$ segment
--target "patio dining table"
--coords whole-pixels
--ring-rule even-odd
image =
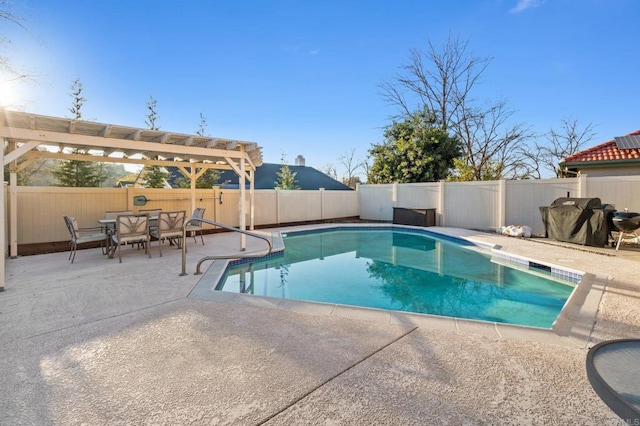
[[[640,424],[640,339],[618,339],[599,343],[590,349],[587,355],[586,364],[587,375],[590,382],[595,391],[606,404],[626,423],[635,425]]]
[[[107,254],[109,259],[114,257],[117,246],[113,244],[112,237],[116,232],[116,226],[117,218],[104,218],[102,219],[98,219],[97,221],[103,228],[107,236]],[[149,222],[157,224],[158,216],[149,216]]]

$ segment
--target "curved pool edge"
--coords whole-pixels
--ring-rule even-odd
[[[522,258],[582,275],[582,279],[577,284],[558,317],[550,329],[495,322],[378,309],[327,303],[275,298],[265,296],[217,291],[213,291],[229,265],[230,260],[218,260],[212,263],[190,292],[188,297],[220,303],[232,303],[250,306],[285,310],[314,315],[324,315],[378,322],[388,324],[411,325],[457,333],[479,334],[494,338],[505,338],[545,343],[571,347],[586,348],[590,340],[599,307],[607,282],[607,278],[558,265],[552,265],[548,262],[540,262],[536,259],[515,255]],[[499,245],[487,242],[477,238],[479,232],[461,228],[435,227],[428,228],[384,223],[375,223],[355,224],[325,224],[307,225],[273,229],[272,233],[280,238],[281,234],[340,228],[395,228],[423,232],[470,243],[487,249],[503,253],[510,257],[515,256],[505,250]]]

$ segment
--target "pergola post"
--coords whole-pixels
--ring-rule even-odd
[[[4,183],[4,177],[3,180],[3,187],[0,196],[0,224],[2,224],[0,231],[0,245],[1,249],[0,256],[0,292],[4,291],[5,287],[5,262],[7,245],[6,244],[6,217],[5,213],[6,209],[6,187]],[[4,164],[4,147],[6,143],[6,138],[0,138],[0,142],[2,145],[2,150],[0,150],[0,158],[2,164]]]
[[[246,199],[245,195],[246,191],[245,184],[246,169],[245,148],[242,144],[240,147],[240,151],[242,154],[240,161],[239,186],[240,191],[239,208],[239,228],[244,231],[246,228],[246,220],[245,209]],[[241,233],[241,243],[240,250],[245,252],[246,248],[246,235]]]
[[[191,212],[188,212],[189,217],[190,219],[191,215],[195,208],[196,204],[196,197],[195,193],[196,189],[196,179],[197,181],[196,169],[195,165],[190,168],[190,192],[191,204],[190,209],[191,207]],[[201,222],[199,225],[202,226]]]
[[[255,195],[255,178],[254,169],[251,168],[249,171],[250,181],[250,230],[253,231],[255,226],[254,218],[255,208],[255,203],[254,199]]]
[[[9,213],[10,219],[9,235],[10,241],[10,257],[13,259],[17,258],[18,253],[17,252],[18,241],[17,237],[18,219],[17,207],[18,203],[17,198],[17,174],[14,167],[10,167],[10,182],[9,187],[10,201],[9,205],[10,209]]]

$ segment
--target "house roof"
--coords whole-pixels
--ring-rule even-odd
[[[570,164],[574,165],[581,164],[598,162],[600,163],[604,162],[629,161],[640,161],[640,148],[624,149],[619,149],[614,139],[609,141],[579,152],[565,158],[561,163],[566,165]],[[640,130],[628,134],[627,136],[640,135]]]
[[[321,188],[328,190],[349,190],[353,189],[334,179],[312,167],[289,165],[288,166],[292,173],[296,173],[295,178],[295,184],[303,190],[317,190]],[[255,169],[255,189],[274,189],[278,180],[277,173],[283,164],[265,163]],[[231,188],[238,188],[238,176],[231,171],[223,170],[221,174],[220,182],[226,182],[222,187]]]

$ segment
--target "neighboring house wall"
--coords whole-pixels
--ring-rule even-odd
[[[586,174],[591,177],[616,176],[621,176],[640,175],[640,165],[636,164],[634,165],[611,165],[607,166],[575,168],[574,171]]]

